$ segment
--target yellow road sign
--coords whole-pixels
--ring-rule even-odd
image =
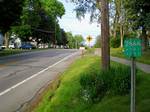
[[[86,38],[88,42],[91,42],[93,38],[90,36],[89,36]]]

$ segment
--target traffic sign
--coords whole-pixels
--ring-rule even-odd
[[[142,54],[142,48],[141,39],[137,38],[134,38],[130,39],[126,39],[124,42],[124,54],[129,57],[140,57]]]
[[[136,64],[135,59],[136,57],[140,57],[142,54],[142,44],[141,39],[137,38],[133,38],[129,39],[126,39],[124,42],[124,54],[132,59],[131,62],[131,95],[130,100],[131,98],[130,103],[130,112],[135,112],[136,108],[135,110],[136,105],[135,107],[136,97],[136,82],[135,84],[136,80]]]
[[[91,42],[92,41],[92,37],[90,36],[88,36],[87,39],[88,42]]]

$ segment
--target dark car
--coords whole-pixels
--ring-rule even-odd
[[[24,49],[33,49],[37,48],[33,45],[29,43],[28,43],[21,45],[21,47],[19,48]]]

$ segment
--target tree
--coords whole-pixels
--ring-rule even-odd
[[[65,12],[65,11],[64,7],[62,3],[57,1],[58,0],[25,0],[23,9],[22,14],[20,18],[20,23],[16,26],[12,27],[12,31],[18,34],[24,41],[29,39],[27,38],[31,36],[35,38],[37,39],[35,40],[42,39],[40,40],[44,43],[51,43],[55,44],[55,40],[60,41],[61,39],[60,32],[60,26],[59,26],[57,18],[61,17]],[[25,29],[27,31],[25,35],[24,33]],[[28,32],[27,30],[28,27]]]
[[[24,41],[28,41],[28,38],[25,37],[29,37],[31,34],[31,26],[29,25],[22,25],[20,26],[13,26],[11,32],[16,34],[17,36],[18,37],[22,37],[20,38]]]
[[[150,17],[150,1],[148,0],[126,0],[125,3],[126,3],[125,6],[127,7],[125,7],[128,13],[128,14],[127,18],[129,23],[130,23],[132,30],[138,30],[138,29],[142,30],[141,39],[142,37],[143,43],[142,41],[143,45],[143,50],[146,50],[147,46],[147,32],[150,31],[150,23],[149,25]]]
[[[57,0],[41,0],[41,2],[43,6],[47,13],[48,14],[51,16],[52,16],[56,19],[58,17],[62,18],[60,17],[63,17],[61,16],[65,14],[65,10],[63,4]]]
[[[70,32],[67,32],[66,35],[69,47],[69,48],[73,49],[71,48],[79,48],[79,47],[83,42],[84,40],[82,35],[78,35],[72,36],[74,35]]]
[[[110,53],[109,38],[109,13],[108,4],[108,0],[101,0],[101,36],[102,40],[101,42],[102,56],[101,54],[102,58],[102,67],[104,70],[108,70],[110,66]]]
[[[75,48],[75,40],[71,32],[67,32],[66,34],[68,42],[69,49],[70,48]]]
[[[108,11],[109,13],[108,6],[108,0],[86,0],[88,1],[82,0],[73,0],[71,1],[77,4],[75,5],[77,5],[75,10],[76,10],[77,17],[79,18],[84,17],[84,16],[87,12],[91,14],[91,21],[95,19],[97,19],[99,22],[100,24],[100,17],[101,19],[101,31],[102,45],[101,43],[102,49],[102,68],[105,70],[109,69],[110,65],[110,55],[109,38],[109,15]],[[101,18],[100,16],[101,13]]]
[[[66,32],[65,33],[64,29],[61,29],[61,37],[62,43],[60,43],[64,46],[66,46],[68,43]]]
[[[61,40],[60,36],[61,38],[60,33],[61,35],[60,27],[58,23],[58,18],[60,18],[65,14],[65,10],[63,4],[57,0],[44,0],[40,2],[42,3],[42,5],[45,10],[47,14],[51,19],[48,21],[52,21],[51,22],[49,26],[51,26],[53,31],[54,31],[53,39],[52,40],[54,45],[55,45],[57,41],[59,45]]]
[[[115,41],[116,38],[116,42],[117,41],[119,37],[120,41],[120,47],[123,47],[123,41],[126,34],[130,32],[129,23],[127,20],[127,10],[125,8],[126,1],[124,0],[112,0],[110,3],[110,19],[111,17],[110,21],[111,19],[110,24],[111,24],[110,31],[110,38],[111,36],[114,41]],[[113,39],[114,37],[115,39]]]
[[[0,3],[0,9],[1,7],[0,12],[0,16],[1,14],[0,21],[0,33],[1,31],[4,36],[5,34],[5,44],[7,48],[8,46],[8,41],[9,35],[10,35],[8,31],[9,31],[11,26],[19,23],[18,22],[18,21],[20,17],[22,11],[24,0],[10,0],[12,1],[6,0],[1,0]]]
[[[74,36],[76,47],[77,48],[79,48],[83,42],[84,40],[82,35],[76,35]]]
[[[17,24],[17,20],[19,19],[22,12],[24,0],[10,0],[12,1],[8,0],[1,0],[0,3],[0,9],[1,7],[0,12],[0,16],[1,14],[0,21],[0,31],[4,34],[9,30],[12,25]]]

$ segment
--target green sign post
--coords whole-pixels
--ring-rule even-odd
[[[142,54],[142,49],[141,40],[138,38],[131,38],[133,39],[128,39],[124,41],[124,53],[126,56],[131,58],[131,99],[130,108],[130,112],[136,112],[135,101],[135,96],[136,80],[136,68],[135,59],[136,57],[140,57]]]

